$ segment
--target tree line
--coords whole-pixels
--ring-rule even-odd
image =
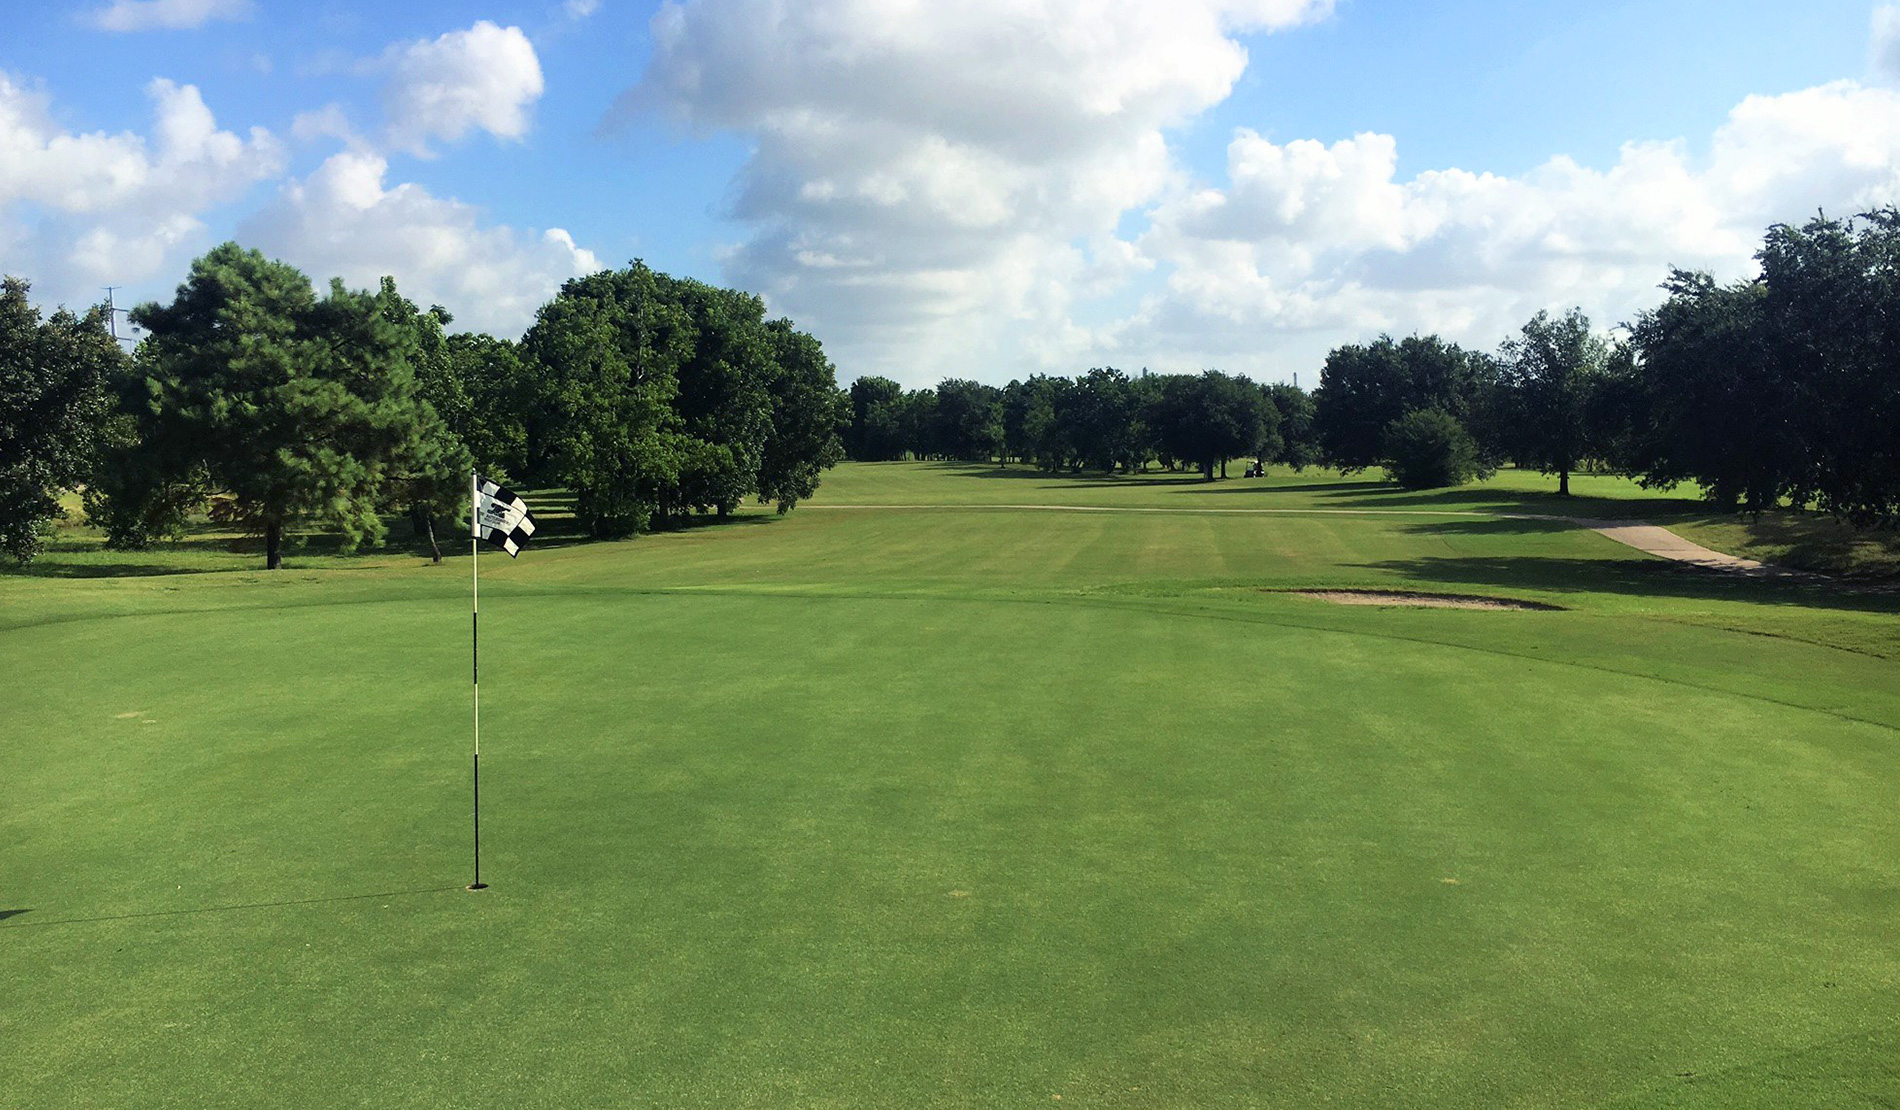
[[[845,449],[856,460],[928,458],[1027,462],[1051,471],[1190,468],[1211,480],[1238,457],[1300,469],[1318,464],[1348,474],[1379,466],[1408,489],[1457,485],[1508,463],[1554,475],[1564,496],[1579,469],[1623,473],[1654,489],[1695,482],[1713,504],[1754,512],[1784,504],[1825,510],[1863,527],[1900,525],[1900,209],[1884,208],[1848,221],[1819,216],[1800,226],[1776,225],[1764,237],[1758,276],[1722,286],[1706,273],[1672,270],[1663,303],[1610,335],[1598,334],[1582,311],[1539,313],[1493,352],[1469,349],[1428,334],[1343,345],[1327,354],[1315,391],[1281,383],[1263,386],[1211,370],[1198,375],[1137,374],[1102,367],[1073,378],[1037,376],[996,387],[958,378],[909,392],[887,378],[862,377],[850,387]]]
[[[519,341],[447,332],[452,316],[437,305],[423,311],[385,278],[377,291],[352,290],[336,279],[320,298],[307,275],[228,242],[195,261],[170,304],[141,304],[130,317],[147,334],[128,355],[112,337],[105,309],[40,317],[24,281],[7,278],[0,302],[0,548],[20,560],[39,552],[63,491],[82,488],[86,513],[113,546],[135,548],[178,535],[191,514],[205,512],[264,540],[267,567],[280,567],[286,533],[300,523],[331,527],[349,551],[384,538],[390,518],[409,517],[440,559],[436,527],[465,523],[471,468],[509,482],[570,489],[581,524],[594,536],[623,536],[674,524],[694,513],[726,514],[752,496],[785,512],[816,491],[820,474],[842,456],[836,373],[817,340],[782,319],[767,319],[759,297],[632,266],[568,281]]]
[[[1116,368],[1097,368],[1075,378],[1039,375],[998,387],[961,379],[947,379],[933,389],[905,390],[890,378],[860,377],[849,389],[845,450],[851,458],[867,461],[921,458],[1032,463],[1050,471],[1136,471],[1152,464],[1197,470],[1211,480],[1236,458],[1295,460],[1303,467],[1317,460],[1312,433],[1312,399],[1301,390],[1282,384],[1264,385],[1212,370],[1195,375],[1141,373],[1132,376]]]
[[[696,513],[727,514],[751,496],[789,511],[839,458],[1019,461],[1057,472],[1187,468],[1213,481],[1235,460],[1355,472],[1376,466],[1410,489],[1454,485],[1509,463],[1556,475],[1563,495],[1576,470],[1623,472],[1656,489],[1694,482],[1714,504],[1756,512],[1783,504],[1824,510],[1863,527],[1900,526],[1900,209],[1887,207],[1845,221],[1824,216],[1767,230],[1756,277],[1721,285],[1705,272],[1671,271],[1662,304],[1605,336],[1580,312],[1540,313],[1491,353],[1427,335],[1343,345],[1328,353],[1314,391],[1219,373],[1037,375],[999,387],[959,378],[917,391],[871,375],[842,391],[818,341],[783,319],[767,319],[759,297],[632,266],[568,281],[519,341],[448,332],[449,313],[407,301],[388,278],[373,292],[333,282],[323,297],[297,269],[228,243],[197,260],[170,304],[141,304],[131,318],[149,334],[130,355],[112,338],[106,309],[42,316],[17,278],[0,286],[0,550],[22,560],[38,552],[64,492],[81,488],[87,513],[115,546],[137,547],[177,534],[188,515],[203,510],[265,539],[267,565],[279,566],[285,531],[302,522],[333,527],[348,549],[383,538],[389,519],[407,516],[433,546],[436,524],[461,519],[470,467],[521,484],[570,488],[581,526],[600,538],[668,527]]]

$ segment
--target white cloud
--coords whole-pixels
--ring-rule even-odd
[[[100,283],[135,283],[157,274],[199,240],[202,214],[284,171],[285,152],[273,135],[258,127],[246,138],[219,128],[196,87],[160,79],[146,86],[155,111],[151,135],[68,132],[53,122],[45,96],[0,73],[0,241],[7,243],[6,267],[34,280],[45,298],[88,304]]]
[[[430,139],[456,140],[473,129],[485,130],[502,139],[522,139],[529,129],[531,109],[544,90],[544,78],[533,45],[518,27],[504,27],[482,20],[469,29],[390,47],[380,63],[390,72],[382,97],[388,118],[387,137],[392,147],[426,155]]]
[[[436,197],[416,183],[387,185],[388,162],[372,152],[353,150],[334,154],[305,179],[286,184],[276,199],[241,225],[239,239],[298,266],[320,283],[334,275],[357,287],[372,287],[382,275],[394,275],[403,294],[420,304],[440,303],[456,314],[456,327],[515,337],[528,325],[535,310],[568,278],[602,269],[599,260],[559,228],[535,233],[484,223],[479,209],[456,200]]]
[[[1900,200],[1900,93],[1848,82],[1742,101],[1714,134],[1689,141],[1629,143],[1607,169],[1556,157],[1527,175],[1506,177],[1447,168],[1400,178],[1397,137],[1370,133],[1329,141],[1275,141],[1247,129],[1233,135],[1223,181],[1193,183],[1169,147],[1172,131],[1226,98],[1248,63],[1237,32],[1281,29],[1329,14],[1331,3],[1296,0],[972,0],[950,5],[898,0],[685,0],[666,4],[651,23],[655,49],[647,71],[609,117],[653,110],[695,132],[736,131],[754,150],[733,183],[729,210],[748,230],[723,256],[727,280],[758,291],[824,338],[845,374],[880,372],[916,385],[950,373],[998,379],[1041,368],[1072,371],[1103,363],[1176,369],[1213,365],[1275,378],[1314,365],[1329,347],[1379,332],[1435,331],[1490,347],[1540,308],[1581,305],[1606,327],[1654,303],[1669,264],[1743,276],[1767,224]],[[1900,78],[1900,3],[1875,14],[1876,68]]]
[[[578,21],[586,19],[597,13],[601,6],[601,0],[566,0],[564,7],[564,12],[570,20]]]
[[[1842,82],[1776,97],[1751,97],[1735,108],[1698,160],[1683,143],[1628,143],[1615,166],[1600,172],[1557,157],[1521,179],[1448,170],[1397,180],[1397,144],[1391,136],[1365,134],[1327,146],[1305,140],[1279,145],[1244,130],[1229,143],[1228,187],[1191,192],[1160,205],[1138,248],[1170,271],[1165,288],[1114,333],[1121,349],[1160,349],[1277,376],[1276,353],[1313,360],[1335,343],[1380,332],[1434,331],[1489,347],[1539,309],[1581,305],[1604,327],[1627,319],[1658,300],[1656,288],[1670,265],[1711,270],[1727,280],[1748,274],[1763,231],[1771,222],[1803,220],[1821,208],[1841,216],[1900,199],[1900,93]]]
[[[948,372],[973,373],[1030,345],[1056,360],[1089,340],[1067,321],[1075,291],[1127,262],[1113,235],[1120,215],[1157,199],[1179,175],[1163,134],[1225,98],[1247,63],[1231,32],[1282,28],[1327,14],[1331,0],[972,0],[948,5],[899,0],[689,0],[665,5],[652,21],[655,55],[640,85],[624,96],[615,114],[654,109],[696,131],[732,130],[752,137],[756,150],[735,184],[732,213],[754,229],[726,258],[729,279],[759,291],[829,341],[847,373],[879,371],[917,382]]]
[[[114,0],[105,7],[86,14],[85,21],[98,29],[116,32],[131,32],[155,29],[193,29],[212,21],[249,19],[253,11],[251,0]]]
[[[1870,69],[1876,77],[1889,82],[1900,83],[1900,4],[1883,4],[1872,12],[1870,46]]]

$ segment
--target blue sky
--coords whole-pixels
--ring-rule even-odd
[[[134,300],[165,296],[195,255],[227,236],[360,285],[387,271],[416,299],[445,303],[464,325],[515,336],[565,276],[640,256],[659,268],[754,290],[822,338],[845,378],[875,371],[918,385],[949,374],[999,381],[1037,370],[1220,366],[1270,380],[1313,371],[1328,347],[1383,332],[1435,331],[1490,347],[1537,309],[1582,306],[1605,327],[1646,307],[1670,263],[1741,277],[1765,224],[1900,200],[1900,96],[1892,90],[1900,17],[1866,3],[1403,3],[1378,0],[970,0],[950,7],[899,0],[695,0],[665,8],[616,0],[468,5],[105,0],[22,6],[0,45],[0,268],[32,278],[42,300],[85,303],[108,281]]]

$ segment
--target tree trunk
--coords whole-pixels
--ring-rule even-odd
[[[433,528],[433,518],[428,506],[418,502],[410,505],[409,511],[413,530],[421,538],[425,538],[432,555],[432,562],[437,565],[441,564],[442,556]]]
[[[1224,456],[1220,462],[1220,476],[1222,480],[1226,480],[1228,476],[1227,473],[1227,460]]]
[[[1212,460],[1204,460],[1200,468],[1205,481],[1214,481],[1214,465]]]
[[[1569,481],[1569,468],[1562,468],[1560,471],[1560,482],[1558,494],[1566,497],[1570,496]]]
[[[282,564],[282,521],[272,518],[267,521],[265,534],[266,544],[267,570],[280,569]]]

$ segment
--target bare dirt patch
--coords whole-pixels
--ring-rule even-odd
[[[1484,596],[1361,590],[1293,590],[1288,592],[1295,595],[1345,605],[1387,606],[1502,611],[1561,611],[1561,606],[1517,599]]]

